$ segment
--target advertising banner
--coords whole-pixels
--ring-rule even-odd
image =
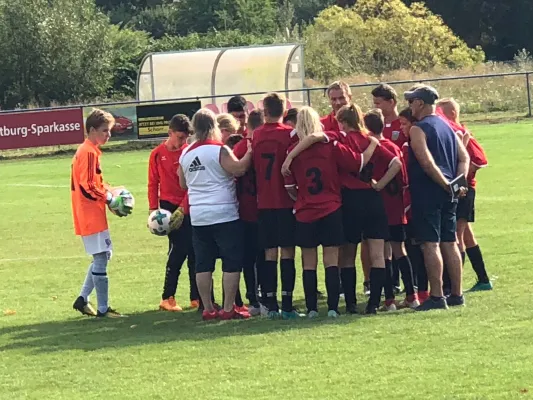
[[[170,119],[176,114],[182,114],[187,115],[190,119],[201,107],[201,101],[193,101],[191,102],[169,103],[145,105],[137,106],[138,138],[141,139],[149,138],[164,137],[168,135],[168,127]]]
[[[97,107],[110,113],[115,117],[115,124],[111,132],[111,141],[120,140],[136,140],[138,135],[137,124],[136,105],[109,105],[111,106],[102,105]],[[84,122],[93,109],[93,107],[83,107],[83,119]]]
[[[25,112],[8,114],[0,114],[0,150],[27,148],[34,147],[78,144],[84,142],[84,133],[83,114],[81,108],[67,109],[48,111]]]

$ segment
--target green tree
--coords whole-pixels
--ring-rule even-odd
[[[441,18],[433,14],[419,2],[408,7],[399,0],[359,0],[354,7],[345,9],[335,6],[322,11],[316,19],[314,24],[308,27],[305,32],[306,48],[306,71],[312,78],[327,81],[334,77],[358,73],[381,73],[398,69],[411,69],[417,71],[423,71],[439,65],[451,67],[460,67],[474,64],[484,59],[484,53],[479,49],[471,49],[444,24]]]

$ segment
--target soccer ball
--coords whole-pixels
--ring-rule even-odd
[[[172,214],[168,211],[163,209],[159,209],[154,211],[149,215],[148,220],[148,227],[151,233],[160,236],[167,236],[170,230],[169,223],[170,225],[170,219]]]
[[[135,205],[135,200],[131,192],[124,187],[117,187],[111,189],[111,192],[114,198],[115,197],[122,196],[124,201],[124,206],[130,208],[132,211]],[[117,215],[117,213],[113,210],[109,209],[113,214]]]

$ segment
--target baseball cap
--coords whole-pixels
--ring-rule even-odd
[[[422,85],[412,89],[414,90],[404,92],[404,98],[409,101],[411,100],[418,99],[422,100],[426,104],[433,105],[439,99],[439,95],[436,89],[428,85]]]

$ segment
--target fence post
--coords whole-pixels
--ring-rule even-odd
[[[310,91],[308,88],[306,91],[307,92],[307,96],[308,106],[312,106],[311,104],[311,100]]]
[[[527,89],[528,107],[528,117],[531,117],[532,115],[532,114],[531,93],[529,75],[531,74],[528,72],[526,72],[526,81]]]

